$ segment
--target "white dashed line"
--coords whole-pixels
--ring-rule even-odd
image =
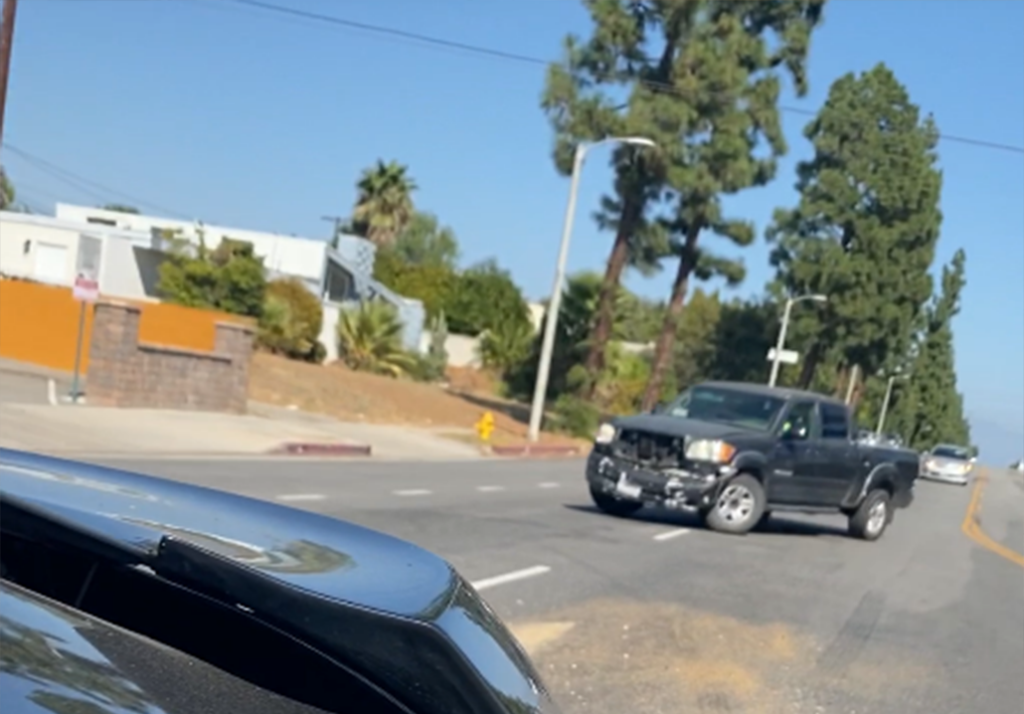
[[[538,487],[544,489],[550,489],[557,488],[561,485],[557,482],[543,482],[538,484]]]
[[[483,492],[498,492],[506,490],[503,486],[496,486],[486,485],[484,486],[478,486],[476,491]]]
[[[663,541],[673,539],[688,534],[691,530],[687,528],[681,528],[660,533],[653,536],[653,540],[658,541]]]
[[[479,591],[517,581],[542,575],[550,572],[551,567],[539,565],[476,581],[472,583],[473,587]]]
[[[392,491],[393,495],[405,497],[422,496],[430,495],[432,491],[424,489],[407,489],[405,490],[400,490]]]
[[[289,502],[312,501],[318,501],[323,500],[327,497],[321,494],[308,493],[306,494],[287,494],[279,495],[275,498],[280,501]]]

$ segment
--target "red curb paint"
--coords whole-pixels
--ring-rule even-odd
[[[370,445],[337,443],[321,443],[285,442],[269,452],[275,454],[302,456],[369,456],[373,453]]]

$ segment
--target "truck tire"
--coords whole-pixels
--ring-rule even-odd
[[[867,541],[874,541],[879,539],[892,521],[893,514],[890,494],[880,488],[869,493],[853,514],[849,518],[849,531],[852,536]]]
[[[744,534],[750,531],[759,523],[766,508],[766,495],[763,487],[757,479],[748,474],[740,474],[726,483],[720,491],[714,504],[708,513],[705,520],[709,528],[716,531],[733,534]]]
[[[604,513],[618,517],[627,517],[639,511],[644,505],[639,502],[627,501],[621,500],[592,488],[591,487],[590,492],[594,504]]]
[[[753,530],[766,530],[769,524],[772,515],[771,511],[766,509],[762,514],[760,518],[756,524]]]

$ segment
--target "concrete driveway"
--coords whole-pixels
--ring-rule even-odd
[[[629,711],[635,714],[682,714],[686,712],[936,714],[1019,714],[1024,690],[1024,489],[1010,475],[994,471],[982,491],[921,483],[914,507],[900,513],[881,542],[867,543],[847,538],[843,518],[777,517],[766,532],[734,537],[708,532],[686,516],[653,512],[635,519],[616,519],[594,512],[582,481],[582,464],[578,461],[417,463],[222,461],[117,461],[117,465],[290,504],[354,521],[411,540],[444,556],[477,585],[530,650],[568,714]],[[991,544],[965,525],[979,520]]]

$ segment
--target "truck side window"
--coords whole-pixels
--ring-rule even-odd
[[[782,435],[790,440],[801,441],[811,438],[813,425],[815,403],[811,402],[800,402],[791,405],[782,428]]]
[[[849,417],[846,409],[838,405],[823,403],[820,405],[822,421],[822,438],[827,439],[840,439],[845,440],[849,439],[850,434],[849,429]]]

